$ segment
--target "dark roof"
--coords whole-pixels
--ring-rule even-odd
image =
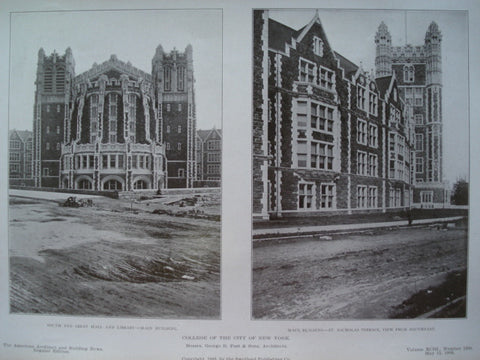
[[[381,95],[384,96],[389,87],[392,80],[392,75],[387,75],[389,76],[380,77],[375,79],[377,86],[378,89]]]
[[[272,19],[269,19],[268,29],[269,33],[268,35],[269,43],[269,47],[273,49],[281,51],[285,51],[285,43],[290,43],[292,37],[297,37],[297,31],[283,24]]]
[[[25,142],[33,137],[33,135],[32,131],[26,130],[19,130],[13,129],[9,131],[9,137],[14,133],[12,132],[16,132],[21,140],[24,142]]]
[[[206,140],[213,131],[217,131],[220,135],[222,135],[222,131],[221,129],[217,129],[213,128],[214,129],[206,130],[200,130],[202,129],[197,130],[197,136],[201,138],[204,142]]]
[[[338,58],[340,65],[340,67],[344,69],[345,77],[349,77],[352,73],[356,73],[359,67],[351,61],[346,58],[342,55],[336,52],[334,52],[336,57]]]

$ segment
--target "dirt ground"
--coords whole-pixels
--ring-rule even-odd
[[[149,203],[103,198],[94,200],[94,207],[67,208],[59,206],[57,202],[11,197],[9,211],[10,311],[16,313],[25,313],[172,318],[220,318],[220,196],[214,196],[208,200],[204,194],[204,206],[181,206],[182,211],[189,209],[197,213],[203,213],[203,207],[208,207],[208,212],[217,215],[217,220],[192,217],[175,209],[171,214],[153,213],[155,209],[163,207],[176,208],[167,204],[166,197]]]
[[[457,224],[456,228],[440,229],[429,227],[403,228],[391,230],[378,230],[356,235],[333,235],[330,240],[317,238],[279,243],[265,243],[253,247],[253,317],[260,319],[298,319],[323,320],[346,319],[386,319],[399,315],[399,305],[416,293],[444,282],[448,274],[453,271],[466,269],[467,259],[467,233],[465,225]]]

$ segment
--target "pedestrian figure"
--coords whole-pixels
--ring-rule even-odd
[[[408,221],[408,225],[411,226],[413,221],[413,209],[409,208],[407,209],[406,210],[406,214]]]

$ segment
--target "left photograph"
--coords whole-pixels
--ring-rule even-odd
[[[190,319],[220,319],[221,315],[221,212],[222,114],[222,9],[170,10],[66,11],[10,13],[9,149],[9,229],[10,313]]]

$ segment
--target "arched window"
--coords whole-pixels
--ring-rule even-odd
[[[148,185],[147,185],[146,181],[142,180],[137,180],[134,184],[134,189],[137,190],[144,189],[148,189]]]
[[[405,65],[403,70],[404,72],[404,81],[409,83],[414,82],[414,74],[415,76],[414,66],[412,65]]]
[[[80,189],[87,190],[92,189],[92,185],[90,181],[86,179],[83,179],[78,182],[78,189]]]
[[[122,190],[122,184],[118,180],[112,179],[104,183],[104,190]]]

